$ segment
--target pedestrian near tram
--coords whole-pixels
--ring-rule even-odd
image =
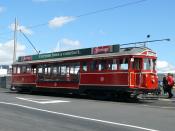
[[[167,78],[167,83],[168,81],[167,88],[167,92],[169,96],[168,97],[168,98],[172,98],[173,97],[172,90],[172,89],[174,85],[174,81],[173,74],[168,73]]]
[[[163,82],[163,94],[166,94],[167,92],[167,84],[168,86],[167,76],[168,75],[164,74],[162,84]]]

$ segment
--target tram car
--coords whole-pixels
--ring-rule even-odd
[[[98,93],[107,94],[111,96],[121,96],[125,97],[133,95],[138,95],[144,93],[153,93],[157,91],[158,85],[158,77],[156,71],[156,53],[150,49],[144,46],[136,47],[131,47],[121,48],[120,45],[110,45],[108,46],[102,46],[98,47],[81,49],[65,51],[48,53],[34,55],[24,56],[20,56],[16,62],[12,66],[12,79],[11,88],[14,89],[15,88],[18,92],[29,91],[29,92],[36,91],[48,91],[61,92],[83,94],[93,95]]]

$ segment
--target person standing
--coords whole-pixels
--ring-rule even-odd
[[[167,79],[167,75],[165,75],[164,74],[162,83],[163,85],[163,94],[166,94],[167,92],[167,87],[168,83]]]
[[[168,97],[168,98],[172,98],[173,97],[172,90],[172,89],[174,85],[174,79],[172,74],[168,73],[167,78],[167,83],[168,81],[167,88],[167,92],[169,96]]]

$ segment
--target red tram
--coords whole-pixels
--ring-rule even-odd
[[[19,57],[17,61],[12,66],[12,87],[20,92],[25,91],[34,91],[38,90],[40,91],[44,90],[49,91],[68,92],[72,93],[85,94],[104,93],[112,95],[123,95],[127,96],[131,94],[138,94],[142,93],[155,92],[158,87],[158,79],[155,68],[156,64],[156,53],[150,49],[146,47],[132,47],[122,48],[118,45],[112,45],[108,46],[104,46],[98,47],[73,50],[58,52],[39,54],[38,55],[24,56]]]

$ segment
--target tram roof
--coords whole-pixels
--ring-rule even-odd
[[[18,61],[13,64],[22,64],[46,62],[72,60],[82,59],[95,58],[109,57],[118,56],[135,55],[143,55],[152,56],[156,56],[156,53],[154,52],[150,49],[146,47],[132,47],[120,48],[120,45],[111,45],[107,46],[102,46],[98,47],[81,49],[65,51],[48,53],[33,55],[26,56],[22,56],[18,57]]]

